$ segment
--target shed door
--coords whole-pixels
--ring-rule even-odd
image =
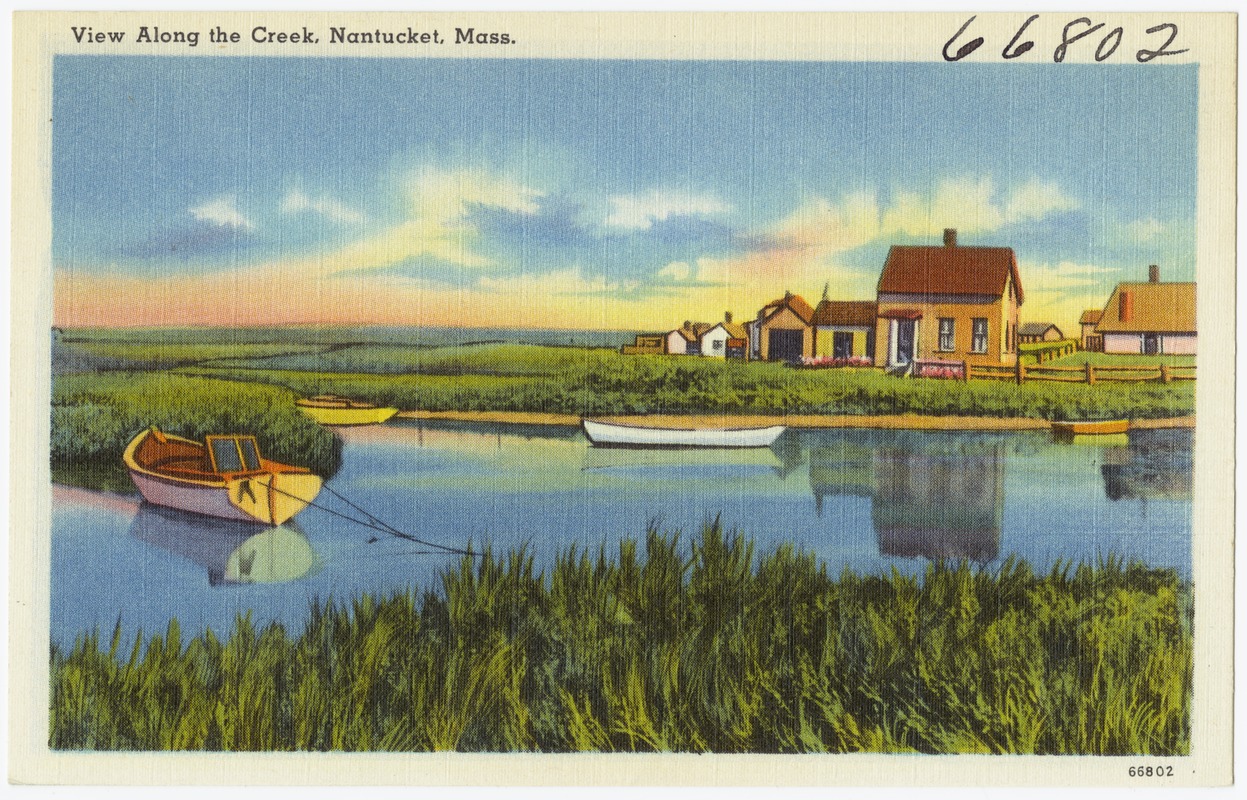
[[[833,357],[839,359],[845,359],[850,358],[853,354],[853,332],[836,331],[833,336]]]
[[[768,354],[769,360],[779,360],[791,362],[799,361],[803,354],[803,336],[801,330],[771,329],[769,333],[768,344]]]

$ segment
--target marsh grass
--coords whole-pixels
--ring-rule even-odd
[[[1056,420],[1114,417],[1151,418],[1190,415],[1194,409],[1193,382],[1129,384],[1103,382],[1094,386],[1035,382],[917,380],[891,377],[873,369],[792,370],[778,364],[676,356],[628,356],[602,349],[505,345],[483,345],[394,355],[391,361],[377,348],[361,350],[359,360],[352,359],[352,349],[335,352],[329,360],[310,354],[281,360],[298,369],[275,369],[267,360],[189,369],[187,374],[269,383],[303,394],[331,391],[406,409],[447,410],[547,411],[570,414],[683,413],[919,414],[965,416],[1035,417]]]
[[[129,491],[133,488],[120,457],[133,435],[154,424],[169,432],[197,440],[210,433],[256,434],[263,454],[275,460],[306,466],[325,476],[335,469],[341,455],[331,433],[298,411],[290,391],[265,385],[158,373],[120,372],[114,373],[57,376],[53,385],[51,413],[51,456],[53,479],[62,483],[116,491]]]
[[[118,628],[106,643],[95,632],[81,636],[68,653],[52,647],[50,745],[57,749],[355,750],[1034,753],[1179,755],[1189,753],[1192,658],[1191,587],[1171,572],[1107,559],[1093,566],[1060,564],[1041,576],[1012,558],[996,568],[934,563],[921,576],[829,574],[813,555],[788,546],[757,556],[750,541],[713,523],[689,544],[651,528],[643,543],[626,539],[612,555],[569,547],[544,574],[525,550],[466,559],[444,573],[440,590],[314,603],[304,630],[295,637],[276,624],[260,629],[243,616],[223,643],[209,632],[184,644],[175,620],[164,634],[124,644]]]

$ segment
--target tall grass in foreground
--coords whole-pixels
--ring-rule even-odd
[[[80,637],[70,652],[51,650],[51,746],[60,749],[873,752],[1095,754],[1185,754],[1189,752],[1192,648],[1190,587],[1171,572],[1113,560],[1035,575],[1024,562],[1010,560],[997,569],[933,564],[922,577],[829,575],[813,555],[786,546],[755,560],[751,542],[710,524],[690,546],[650,529],[642,552],[636,540],[624,541],[612,558],[571,547],[544,576],[525,551],[465,560],[442,576],[442,591],[316,604],[301,635],[239,619],[226,642],[208,633],[184,645],[175,620],[164,635],[124,646],[117,631],[107,643],[94,633]]]

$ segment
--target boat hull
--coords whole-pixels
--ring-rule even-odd
[[[705,429],[663,428],[600,422],[582,419],[582,427],[591,445],[603,447],[632,447],[705,448],[709,447],[734,448],[768,447],[783,433],[785,426],[773,426],[746,428],[709,428]]]
[[[286,522],[314,500],[324,482],[320,477],[304,469],[269,463],[272,468],[247,474],[224,476],[214,479],[193,479],[164,474],[141,463],[134,454],[151,431],[144,431],[132,440],[123,457],[132,480],[145,500],[156,505],[219,518],[275,526]],[[175,439],[194,446],[198,443],[166,435],[168,439]]]
[[[398,409],[389,407],[357,408],[340,408],[314,407],[299,405],[299,409],[320,424],[328,426],[352,426],[378,424],[385,422],[398,413]]]
[[[1076,436],[1109,435],[1118,435],[1127,433],[1129,426],[1129,420],[1110,420],[1102,421],[1051,422],[1053,434],[1059,438],[1070,438]]]

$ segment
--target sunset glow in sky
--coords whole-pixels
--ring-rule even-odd
[[[958,228],[960,244],[1014,247],[1026,293],[1022,321],[1052,321],[1076,336],[1080,310],[1101,307],[1118,280],[1145,280],[1148,264],[1160,264],[1164,280],[1195,279],[1196,66],[866,64],[862,63],[60,56],[54,66],[53,179],[54,323],[63,326],[343,323],[662,330],[689,319],[747,318],[787,289],[816,301],[827,283],[834,299],[871,299],[889,244],[938,243],[943,227]]]

